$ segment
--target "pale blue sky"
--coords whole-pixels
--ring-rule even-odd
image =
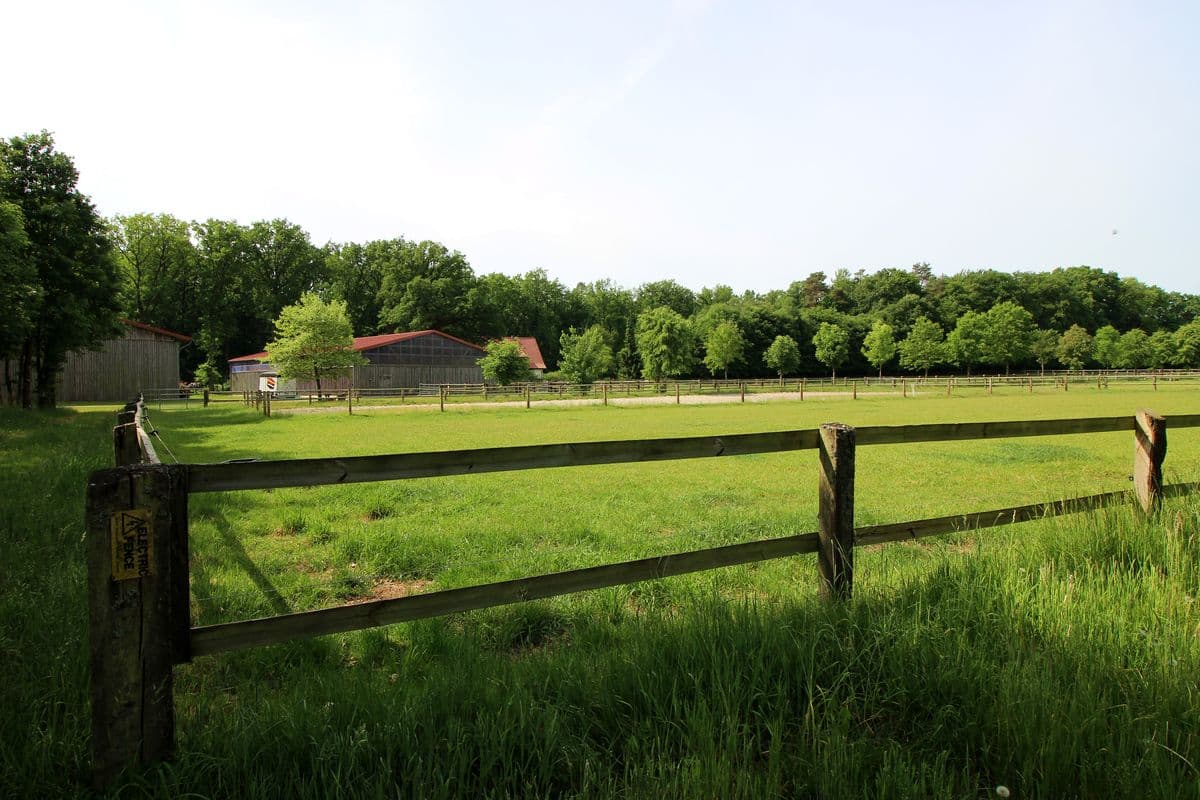
[[[939,274],[988,267],[1012,270],[1090,264],[1177,290],[1200,290],[1200,2],[1005,2],[739,3],[682,1],[663,3],[218,3],[106,2],[8,4],[0,66],[7,78],[0,100],[0,136],[49,128],[82,170],[81,185],[105,214],[154,211],[190,218],[288,218],[308,229],[316,243],[393,237],[432,238],[465,252],[478,273],[543,268],[566,284],[607,277],[627,286],[670,277],[694,288],[724,282],[740,290],[781,288],[811,272],[930,263]]]

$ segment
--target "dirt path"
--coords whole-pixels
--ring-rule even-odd
[[[650,397],[620,397],[609,395],[609,405],[626,406],[677,404],[674,393]],[[740,394],[736,392],[718,395],[681,395],[677,401],[681,405],[725,404],[741,402]],[[533,400],[532,407],[566,407],[603,405],[603,398],[595,398]],[[432,408],[433,403],[379,405],[354,404],[354,412],[393,411],[413,411]],[[447,410],[462,409],[520,407],[521,400],[501,402],[452,402],[446,404]],[[745,403],[756,403],[799,399],[799,393],[795,391],[746,394]],[[291,414],[347,413],[345,405],[340,404],[334,406],[279,409],[274,413]],[[806,400],[850,397],[853,392],[806,391],[804,395]],[[900,392],[859,392],[865,398],[879,396],[898,396]]]

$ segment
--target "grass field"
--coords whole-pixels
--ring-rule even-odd
[[[1002,783],[1017,797],[1200,797],[1196,680],[1200,659],[1200,502],[1187,500],[1148,521],[1125,509],[859,551],[854,602],[839,610],[815,602],[816,568],[807,556],[200,660],[177,673],[180,758],[125,784],[129,794],[220,796],[655,796],[988,797]],[[361,485],[193,496],[191,518],[194,617],[206,623],[456,586],[815,529],[816,454],[803,452],[710,460],[572,468]],[[346,455],[519,444],[793,429],[835,420],[860,425],[1125,414],[1148,405],[1165,414],[1200,411],[1194,388],[903,399],[882,397],[720,406],[430,410],[263,418],[244,408],[168,409],[151,415],[171,451],[183,461]],[[109,459],[111,414],[89,409],[31,416],[4,411],[0,457],[4,539],[0,577],[0,651],[14,664],[0,691],[5,711],[0,794],[71,794],[87,772],[86,630],[80,521],[85,474]],[[871,524],[1087,494],[1128,486],[1133,436],[1121,434],[861,448],[857,461],[857,522]],[[1171,431],[1167,479],[1196,480],[1200,470],[1200,430]]]

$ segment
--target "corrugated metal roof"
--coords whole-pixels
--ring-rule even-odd
[[[482,347],[449,334],[436,330],[430,329],[419,331],[377,335],[354,338],[352,345],[354,351],[362,352],[371,350],[398,342],[430,335],[436,335],[459,343],[463,345],[481,352],[485,352]],[[266,350],[256,353],[228,359],[229,363],[257,361],[262,361],[268,357]]]
[[[182,342],[188,342],[192,341],[192,337],[154,326],[123,318],[119,318],[119,322],[127,326],[174,338]]]
[[[506,341],[512,341],[517,343],[521,350],[529,359],[531,369],[538,369],[545,370],[546,366],[538,344],[534,337],[524,337],[510,336],[503,339]]]

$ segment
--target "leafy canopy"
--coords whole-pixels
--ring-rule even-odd
[[[704,363],[714,377],[719,369],[728,377],[728,369],[731,364],[741,359],[745,348],[745,340],[737,324],[731,321],[724,321],[717,325],[706,338]]]
[[[275,322],[275,337],[267,346],[268,357],[282,377],[316,381],[319,392],[321,379],[349,368],[367,363],[364,357],[352,349],[353,333],[344,301],[325,302],[315,292],[305,292],[298,303],[284,308]]]
[[[895,357],[897,350],[893,326],[881,320],[877,320],[863,341],[862,352],[870,364],[882,372],[882,368]]]
[[[835,378],[837,368],[845,361],[849,354],[849,335],[848,331],[836,323],[822,322],[817,332],[813,338],[814,349],[816,358],[830,368]]]
[[[940,325],[925,317],[919,317],[900,347],[900,364],[906,369],[922,372],[927,375],[929,369],[945,360],[944,333]]]
[[[801,364],[801,354],[796,341],[789,336],[783,335],[778,335],[764,354],[764,361],[767,366],[778,373],[781,380],[787,372],[795,372]]]
[[[600,325],[593,325],[582,333],[577,333],[574,327],[561,335],[560,340],[561,357],[559,369],[570,382],[589,384],[611,372],[613,364],[613,354],[607,340],[606,331]]]
[[[691,369],[695,362],[695,335],[690,324],[682,315],[668,307],[660,306],[641,313],[638,317],[636,331],[636,345],[641,358],[643,375],[650,380],[659,381],[666,377],[681,375]]]
[[[527,380],[531,377],[528,357],[521,349],[517,342],[505,340],[493,340],[485,346],[486,354],[477,361],[486,380],[504,386],[520,381]]]

